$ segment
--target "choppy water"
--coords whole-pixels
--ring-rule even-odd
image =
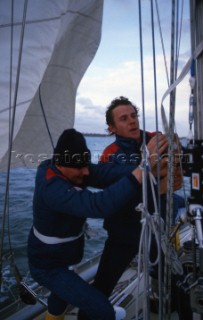
[[[27,238],[30,228],[32,225],[32,199],[34,188],[34,184],[36,169],[31,169],[19,168],[11,170],[10,180],[9,203],[9,214],[5,222],[5,228],[3,252],[7,259],[9,252],[13,252],[16,264],[22,276],[25,277],[28,271],[26,250]],[[102,227],[103,219],[88,219],[89,224],[97,234],[89,240],[86,240],[84,259],[88,259],[97,253],[102,250],[106,235],[106,234]],[[113,141],[113,137],[86,137],[87,143],[92,155],[92,162],[97,163],[100,155],[105,146],[106,146]],[[15,282],[14,276],[7,260],[5,259],[3,266],[3,283],[1,290],[0,302],[5,299],[4,294]],[[3,194],[5,193],[4,186],[5,176],[1,174],[0,179],[1,179],[0,186],[0,213],[3,209]],[[2,214],[0,217],[0,224],[2,227]]]

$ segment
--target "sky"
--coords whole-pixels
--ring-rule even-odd
[[[107,107],[114,98],[121,96],[125,96],[139,107],[140,125],[141,128],[145,127],[149,131],[159,130],[163,131],[161,115],[160,116],[161,104],[161,100],[168,87],[163,51],[161,44],[158,23],[156,7],[154,7],[154,19],[155,59],[156,71],[154,74],[153,61],[152,36],[151,15],[151,0],[141,0],[142,40],[143,72],[143,92],[141,84],[141,62],[140,37],[138,0],[104,0],[102,35],[100,45],[94,58],[87,70],[78,88],[76,102],[75,128],[85,133],[106,133],[105,112]],[[189,131],[188,119],[189,97],[190,93],[189,76],[188,74],[176,89],[176,107],[175,111],[176,131],[180,137],[187,136]],[[171,1],[165,0],[157,0],[158,11],[167,63],[168,72],[170,76],[171,26]],[[177,74],[179,75],[183,67],[190,57],[190,46],[189,15],[188,0],[181,0],[179,13],[183,5],[183,21],[181,27],[181,34],[178,65],[178,70]],[[164,102],[165,111],[168,119],[169,109],[169,101],[167,98]],[[155,86],[154,77],[156,77],[157,99],[155,99]]]

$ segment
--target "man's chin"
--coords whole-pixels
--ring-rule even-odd
[[[82,188],[83,188],[87,185],[88,177],[83,177],[80,181],[79,180],[77,185]]]
[[[139,133],[136,129],[136,131],[133,131],[129,133],[129,137],[136,140],[140,140],[141,139],[140,132]]]

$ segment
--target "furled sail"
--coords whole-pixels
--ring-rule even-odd
[[[75,100],[77,88],[87,68],[91,62],[96,52],[100,42],[103,6],[103,0],[42,0],[29,1],[23,0],[14,1],[0,0],[0,42],[1,49],[0,56],[1,60],[0,69],[0,146],[0,168],[4,170],[7,166],[10,145],[12,167],[21,166],[36,167],[42,159],[50,157],[53,151],[53,147],[62,131],[67,128],[73,127],[75,112]]]

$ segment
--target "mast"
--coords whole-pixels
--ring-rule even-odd
[[[197,58],[195,68],[196,69],[195,73],[196,80],[196,84],[194,92],[195,99],[194,118],[194,138],[199,140],[203,139],[203,52]],[[190,0],[190,4],[191,26],[191,49],[193,53],[197,47],[203,40],[203,0]]]
[[[203,23],[202,19],[203,15],[203,0],[190,0],[191,46],[191,56],[193,57],[193,61],[191,64],[191,76],[190,80],[191,90],[189,112],[190,134],[194,116],[194,137],[190,136],[190,141],[186,150],[188,153],[188,162],[185,163],[186,172],[185,176],[190,177],[190,187],[191,185],[190,197],[188,197],[188,205],[187,218],[195,227],[191,242],[192,270],[190,284],[190,300],[191,310],[201,316],[203,311],[202,306],[203,288],[202,284],[203,272],[203,170],[202,172],[203,164],[203,83]],[[197,251],[198,253],[199,266],[197,262]],[[191,285],[191,280],[194,284]]]

